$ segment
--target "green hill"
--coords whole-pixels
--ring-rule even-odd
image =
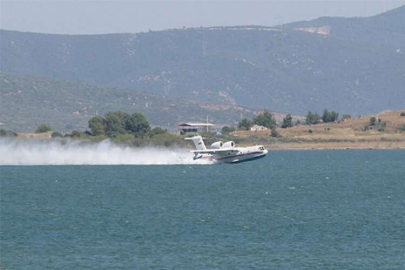
[[[137,92],[127,89],[92,85],[84,83],[51,79],[47,78],[0,73],[0,116],[1,128],[21,132],[32,132],[40,123],[46,123],[56,130],[63,131],[69,131],[73,129],[86,130],[89,118],[97,114],[103,115],[107,112],[121,110],[129,113],[140,112],[144,114],[152,125],[157,125],[173,129],[179,122],[205,122],[208,116],[210,122],[220,124],[236,124],[242,114],[247,117],[252,118],[256,112],[240,106],[224,105],[162,96],[141,92]]]
[[[1,71],[8,73],[29,74],[124,88],[155,94],[218,103],[235,104],[258,109],[265,107],[278,111],[305,114],[308,110],[321,112],[325,108],[354,115],[367,114],[390,109],[400,109],[404,107],[405,64],[405,6],[386,13],[367,18],[337,18],[323,17],[313,21],[288,24],[276,28],[256,26],[196,28],[132,34],[86,35],[57,35],[28,33],[0,30]]]

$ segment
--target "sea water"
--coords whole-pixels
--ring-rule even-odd
[[[265,159],[233,165],[126,165],[106,166],[102,165],[60,166],[0,166],[1,232],[0,268],[6,269],[307,269],[405,269],[405,150],[366,151],[271,151]]]

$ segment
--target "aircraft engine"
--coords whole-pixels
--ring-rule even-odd
[[[234,148],[235,147],[235,143],[233,141],[229,141],[225,143],[224,143],[222,147],[223,148]]]
[[[216,142],[211,145],[211,149],[218,149],[222,148],[223,144],[223,142],[221,141],[217,141],[219,142]]]

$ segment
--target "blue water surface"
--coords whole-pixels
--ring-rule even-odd
[[[405,269],[405,151],[358,151],[274,151],[262,160],[232,165],[117,166],[0,166],[1,232],[0,267],[6,269]]]

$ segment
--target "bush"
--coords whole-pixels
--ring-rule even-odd
[[[114,142],[122,142],[131,140],[135,138],[133,134],[129,133],[125,133],[127,134],[120,134],[113,138]]]
[[[379,121],[379,126],[378,131],[383,132],[384,132],[387,125],[387,122],[386,121],[380,122],[382,121]],[[382,119],[378,119],[380,120]]]
[[[335,112],[334,111],[330,112],[326,109],[325,108],[323,114],[322,119],[324,123],[333,122],[337,121],[339,116],[339,113]]]
[[[51,136],[53,138],[63,137],[63,136],[60,132],[56,131],[52,133]]]
[[[276,122],[269,110],[265,109],[262,113],[258,114],[253,120],[253,123],[257,125],[266,127],[272,129],[276,127]],[[250,127],[249,128],[250,130]]]
[[[310,129],[309,128],[308,133],[312,134],[314,132],[312,131],[314,130]]]
[[[79,138],[80,136],[80,132],[76,131],[78,130],[73,130],[71,134],[71,137],[74,138]]]
[[[149,132],[149,136],[152,137],[159,134],[163,134],[167,133],[167,130],[164,129],[160,127],[156,127],[154,128]]]
[[[88,123],[91,131],[92,135],[96,136],[101,135],[106,135],[111,138],[124,134],[128,133],[132,133],[137,137],[146,137],[150,129],[149,123],[142,113],[134,113],[131,115],[122,111],[117,111],[115,112],[109,112],[104,115],[104,117],[100,116],[95,116],[90,119]]]
[[[224,134],[228,134],[235,131],[235,127],[224,126],[223,128],[222,126],[221,132]]]
[[[287,114],[285,118],[284,117],[282,125],[281,127],[284,128],[293,127],[292,117],[291,114]]]
[[[251,127],[253,123],[251,120],[244,118],[238,123],[238,128],[242,130],[250,130]]]
[[[45,124],[42,124],[40,125],[36,128],[35,133],[43,133],[48,132],[52,130],[50,126],[49,128],[49,126]]]
[[[308,112],[307,116],[306,117],[306,124],[309,125],[319,124],[320,123],[320,119],[321,119],[320,115],[317,113]]]
[[[376,117],[371,117],[369,121],[370,121],[370,126],[374,126],[375,125],[377,120]]]
[[[352,118],[351,115],[347,114],[344,114],[342,117],[342,121],[346,120],[347,119],[351,119]]]
[[[275,128],[271,130],[271,137],[276,138],[278,138],[282,136],[277,132],[276,128]]]
[[[101,116],[98,115],[93,117],[88,121],[88,125],[91,131],[92,135],[96,136],[101,135],[105,135],[106,133],[106,124],[104,118]]]
[[[401,116],[405,116],[405,112],[403,112],[399,115]]]
[[[0,129],[0,137],[16,137],[18,136],[17,133],[10,131],[2,129]]]
[[[363,131],[372,130],[373,130],[373,127],[368,125],[364,126],[364,127]]]

